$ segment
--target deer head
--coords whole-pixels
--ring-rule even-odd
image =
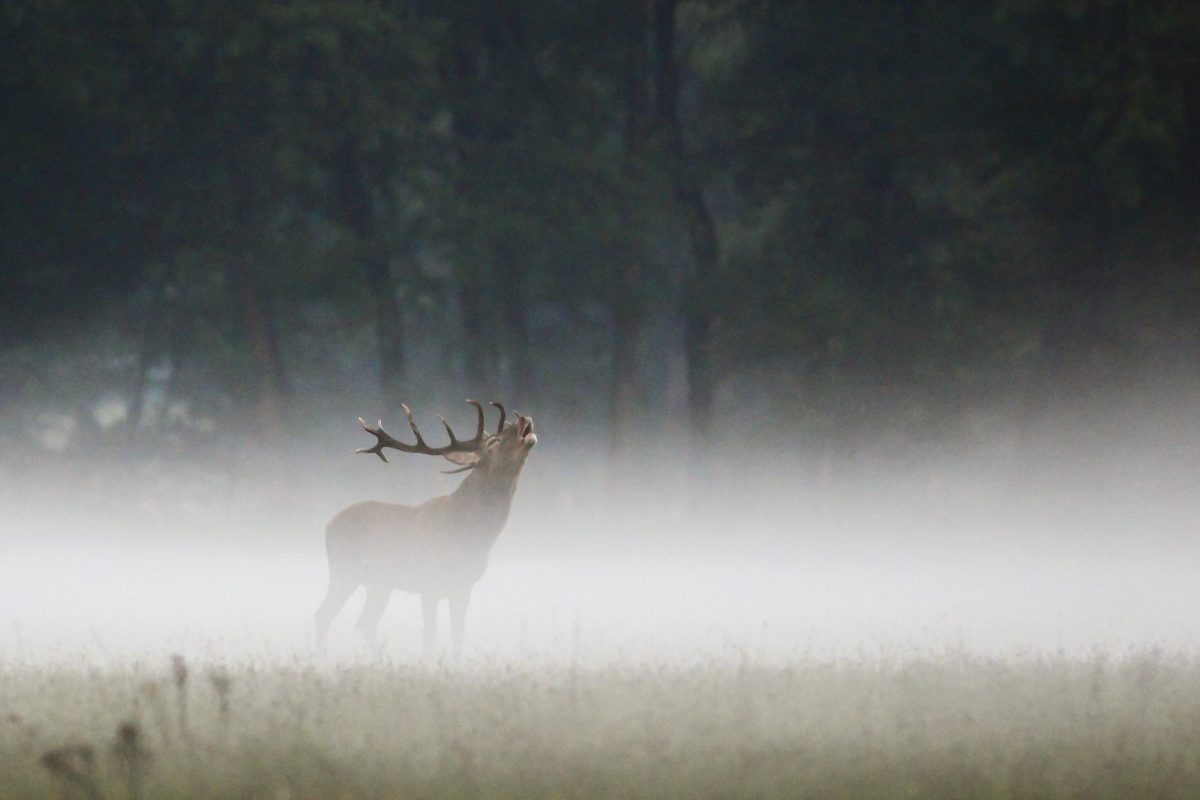
[[[449,437],[449,444],[439,447],[430,447],[423,438],[407,405],[401,406],[416,440],[412,445],[401,442],[383,430],[381,421],[373,428],[359,418],[360,425],[377,439],[375,446],[355,451],[359,453],[374,453],[386,462],[384,447],[404,452],[426,455],[440,456],[457,465],[457,469],[443,471],[450,474],[476,469],[486,472],[518,472],[537,440],[532,419],[515,412],[516,420],[506,424],[506,411],[501,404],[494,402],[489,403],[499,410],[499,420],[494,434],[486,434],[484,412],[479,402],[467,400],[477,411],[477,430],[470,440],[459,440],[444,417],[438,415]]]

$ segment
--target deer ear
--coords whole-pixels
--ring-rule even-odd
[[[466,467],[473,466],[480,460],[480,456],[478,452],[450,452],[442,455],[445,459],[457,465]]]

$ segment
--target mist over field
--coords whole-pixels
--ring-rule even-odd
[[[670,450],[674,429],[654,431],[615,475],[604,440],[537,415],[540,440],[522,477],[510,519],[473,594],[466,659],[521,664],[691,663],[708,658],[778,664],[806,658],[912,658],[950,651],[1000,657],[1032,654],[1115,655],[1146,646],[1191,653],[1199,645],[1194,574],[1200,514],[1192,487],[1200,429],[1189,416],[1197,395],[1177,391],[1148,397],[1093,398],[1091,406],[1056,415],[1037,431],[1023,431],[986,415],[926,446],[872,447],[842,458],[807,450],[802,432],[783,427],[758,446],[735,420],[690,484],[700,457]],[[7,471],[4,482],[5,601],[0,626],[5,651],[27,662],[78,657],[119,662],[178,651],[220,658],[420,659],[420,613],[416,596],[397,592],[383,620],[378,650],[359,642],[352,625],[363,603],[360,590],[342,611],[325,654],[315,648],[311,618],[327,584],[324,525],[342,507],[364,499],[415,504],[453,489],[462,478],[439,474],[435,458],[396,454],[389,465],[352,451],[369,443],[348,409],[344,422],[302,431],[304,440],[278,452],[258,449],[237,464],[150,450],[103,457],[82,453]]]

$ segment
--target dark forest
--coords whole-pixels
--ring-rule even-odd
[[[231,434],[281,440],[296,422],[349,407],[357,415],[495,393],[621,443],[636,440],[649,419],[669,418],[695,444],[721,438],[731,417],[742,434],[770,439],[782,420],[794,441],[839,450],[882,436],[920,442],[981,405],[1031,421],[1053,402],[1139,380],[1194,372],[1200,341],[1200,12],[1187,3],[1001,1],[951,9],[931,3],[658,2],[41,2],[8,0],[1,15],[0,349],[5,450],[28,448],[38,435],[36,413],[60,396],[113,398],[117,409],[99,422],[93,408],[55,409],[75,420],[66,448],[92,449],[167,436],[189,441]]]

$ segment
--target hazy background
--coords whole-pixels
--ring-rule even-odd
[[[501,401],[536,419],[539,441],[469,618],[472,653],[554,659],[847,656],[949,649],[988,653],[1200,646],[1196,582],[1200,448],[1200,13],[1183,4],[1100,1],[946,4],[878,2],[233,2],[5,0],[0,16],[0,646],[15,659],[217,648],[228,652],[307,652],[310,617],[324,590],[323,524],[342,507],[366,498],[416,503],[456,486],[430,458],[364,459],[357,415],[401,432],[400,401],[410,404],[432,440],[438,412],[468,431],[467,397]],[[383,622],[386,651],[408,658],[419,640],[416,599],[398,595]],[[338,625],[335,652],[351,652],[354,599]]]

